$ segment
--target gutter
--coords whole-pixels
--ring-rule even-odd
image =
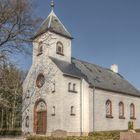
[[[65,76],[66,76],[78,79],[82,79],[82,78],[77,76],[65,73],[62,74]]]
[[[118,91],[104,88],[98,87],[96,87],[96,89],[103,90],[110,92],[114,92],[118,94],[125,95],[123,96],[130,95],[128,96],[139,97],[140,99],[140,94],[138,95],[126,92]],[[88,87],[93,88],[95,87],[91,85]]]
[[[83,89],[82,91],[83,88],[82,83],[83,79],[81,77],[80,84],[80,136],[82,136],[83,130],[83,126],[82,128],[83,122],[82,118],[83,119],[82,113],[83,115],[82,108],[82,101]]]
[[[95,129],[95,122],[94,124],[95,120],[95,87],[93,87],[93,133]]]

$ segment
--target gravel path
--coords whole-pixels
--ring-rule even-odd
[[[25,138],[21,137],[0,137],[0,140],[25,140]]]

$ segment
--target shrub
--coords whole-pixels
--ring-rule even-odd
[[[18,129],[11,130],[3,129],[1,130],[0,131],[0,136],[18,136],[22,135],[22,131]]]
[[[129,121],[128,124],[128,130],[133,130],[134,128],[133,122]]]

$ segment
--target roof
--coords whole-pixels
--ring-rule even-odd
[[[50,57],[51,59],[64,74],[69,75],[75,77],[83,78],[88,82],[90,86],[94,86],[93,87],[102,89],[117,92],[122,93],[127,95],[138,96],[140,97],[140,91],[139,91],[132,85],[126,80],[125,80],[123,76],[122,76],[118,73],[116,73],[109,69],[105,68],[102,67],[97,65],[82,61],[75,58],[72,58],[72,63],[70,63],[63,61],[59,60],[55,58]]]
[[[58,17],[57,17],[53,11],[53,9],[47,18],[42,24],[36,33],[34,37],[34,38],[46,32],[46,31],[50,31],[61,35],[68,38],[72,39],[72,37],[70,33],[69,33],[65,27],[61,22]]]

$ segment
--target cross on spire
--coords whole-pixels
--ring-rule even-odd
[[[51,4],[50,5],[53,11],[55,5],[54,2],[54,0],[51,0]]]

